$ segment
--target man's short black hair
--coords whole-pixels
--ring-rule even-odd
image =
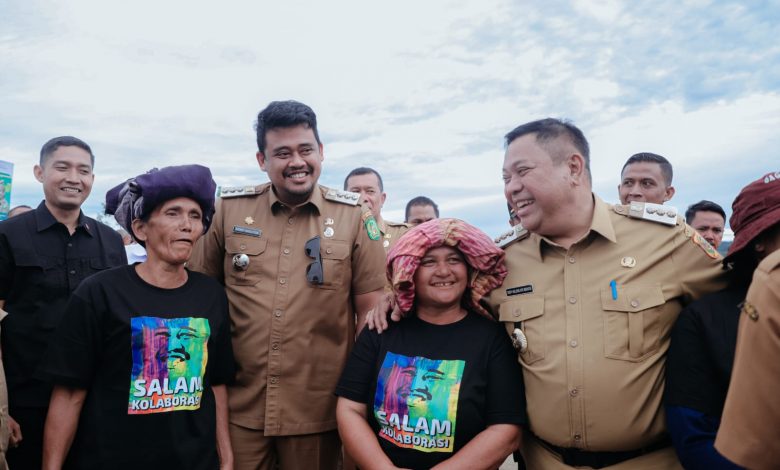
[[[89,145],[81,139],[71,136],[60,136],[51,139],[44,144],[40,152],[39,164],[42,168],[53,152],[55,152],[59,147],[68,146],[74,146],[82,149],[90,154],[91,165],[94,169],[95,158]]]
[[[726,217],[724,209],[716,203],[708,200],[703,200],[689,206],[685,213],[686,223],[691,224],[693,219],[697,212],[706,211],[713,212],[717,213],[722,216],[725,223]]]
[[[344,181],[344,185],[343,189],[346,190],[348,189],[348,182],[349,178],[353,176],[357,176],[369,174],[373,174],[378,178],[379,188],[380,192],[384,192],[383,185],[383,181],[381,175],[375,170],[371,168],[367,167],[359,167],[352,170],[346,177]]]
[[[564,156],[558,154],[559,152],[549,145],[561,137],[565,137],[577,150],[581,155],[585,161],[585,169],[590,176],[590,162],[589,145],[582,131],[572,124],[570,121],[552,118],[547,118],[522,124],[505,135],[505,146],[507,147],[516,139],[529,134],[535,134],[536,142],[541,146],[545,148],[556,163],[559,163]]]
[[[409,218],[410,212],[411,207],[416,206],[432,206],[437,219],[439,216],[439,210],[437,205],[434,201],[427,197],[423,196],[417,196],[409,201],[406,206],[405,211],[405,222],[408,222]]]
[[[671,187],[673,179],[673,169],[671,163],[664,157],[660,155],[648,152],[642,152],[633,155],[628,159],[621,170],[621,176],[627,166],[631,164],[644,162],[649,163],[654,163],[659,165],[666,185]]]
[[[279,128],[293,127],[299,125],[303,125],[308,128],[312,129],[317,143],[322,145],[318,134],[316,114],[310,107],[302,103],[291,100],[287,101],[274,101],[268,104],[268,106],[258,113],[257,120],[255,125],[257,145],[260,152],[265,152],[266,140],[266,134],[268,130]]]

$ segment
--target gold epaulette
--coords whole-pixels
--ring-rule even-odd
[[[504,248],[510,244],[515,241],[521,240],[528,237],[531,234],[519,224],[515,226],[514,225],[513,229],[501,235],[494,240],[495,244],[500,248]]]
[[[259,186],[238,186],[232,187],[230,186],[220,187],[218,193],[218,197],[225,198],[229,198],[261,194],[262,185]]]
[[[326,193],[324,194],[324,198],[331,201],[339,202],[345,204],[354,206],[358,204],[360,200],[360,194],[355,192],[345,191],[334,189],[327,189]]]
[[[613,210],[618,214],[632,218],[645,220],[671,226],[675,226],[683,220],[678,216],[678,212],[675,207],[652,203],[640,202],[635,201],[627,205],[617,205],[613,206]]]

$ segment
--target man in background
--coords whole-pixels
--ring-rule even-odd
[[[414,226],[419,224],[439,217],[439,211],[438,207],[433,200],[424,196],[419,196],[412,199],[407,203],[405,211],[405,222],[411,226]]]
[[[662,156],[644,151],[631,156],[625,163],[621,172],[621,182],[618,187],[621,204],[628,204],[633,201],[646,202],[658,204],[663,204],[674,196],[675,190],[672,185],[673,173],[672,166],[668,160]]]
[[[723,208],[719,205],[711,201],[706,200],[702,200],[688,207],[685,214],[686,222],[690,225],[706,240],[717,250],[722,240],[724,231],[726,214]]]
[[[380,174],[375,169],[364,167],[359,167],[351,171],[345,179],[343,189],[360,194],[363,205],[370,209],[376,220],[381,234],[383,246],[387,253],[400,236],[408,230],[409,226],[403,223],[393,222],[385,220],[381,215],[381,211],[386,200],[386,194],[383,187],[383,181]]]

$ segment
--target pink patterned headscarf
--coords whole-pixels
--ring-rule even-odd
[[[430,249],[442,246],[452,246],[462,253],[471,271],[467,293],[471,294],[467,301],[468,305],[481,315],[494,319],[493,315],[480,304],[480,300],[489,292],[502,284],[507,272],[504,262],[505,252],[496,246],[491,238],[479,229],[461,220],[451,218],[447,219],[434,219],[414,227],[403,235],[388,253],[387,262],[387,275],[390,281],[399,306],[405,313],[413,307],[415,292],[414,275],[420,264],[420,260]]]

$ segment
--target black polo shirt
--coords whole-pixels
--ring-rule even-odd
[[[126,256],[121,237],[111,228],[81,213],[75,232],[71,235],[65,225],[57,221],[42,201],[36,209],[7,220],[0,223],[0,300],[4,300],[8,316],[3,322],[1,343],[8,388],[10,407],[47,407],[50,398],[51,386],[33,377],[49,342],[51,335],[60,322],[68,299],[79,283],[92,274],[116,266],[126,264]]]
[[[689,305],[680,313],[672,332],[670,347],[666,362],[667,372],[666,376],[665,403],[672,406],[681,406],[693,409],[715,418],[720,418],[727,393],[734,360],[741,303],[745,300],[747,287],[732,287],[705,296]]]

